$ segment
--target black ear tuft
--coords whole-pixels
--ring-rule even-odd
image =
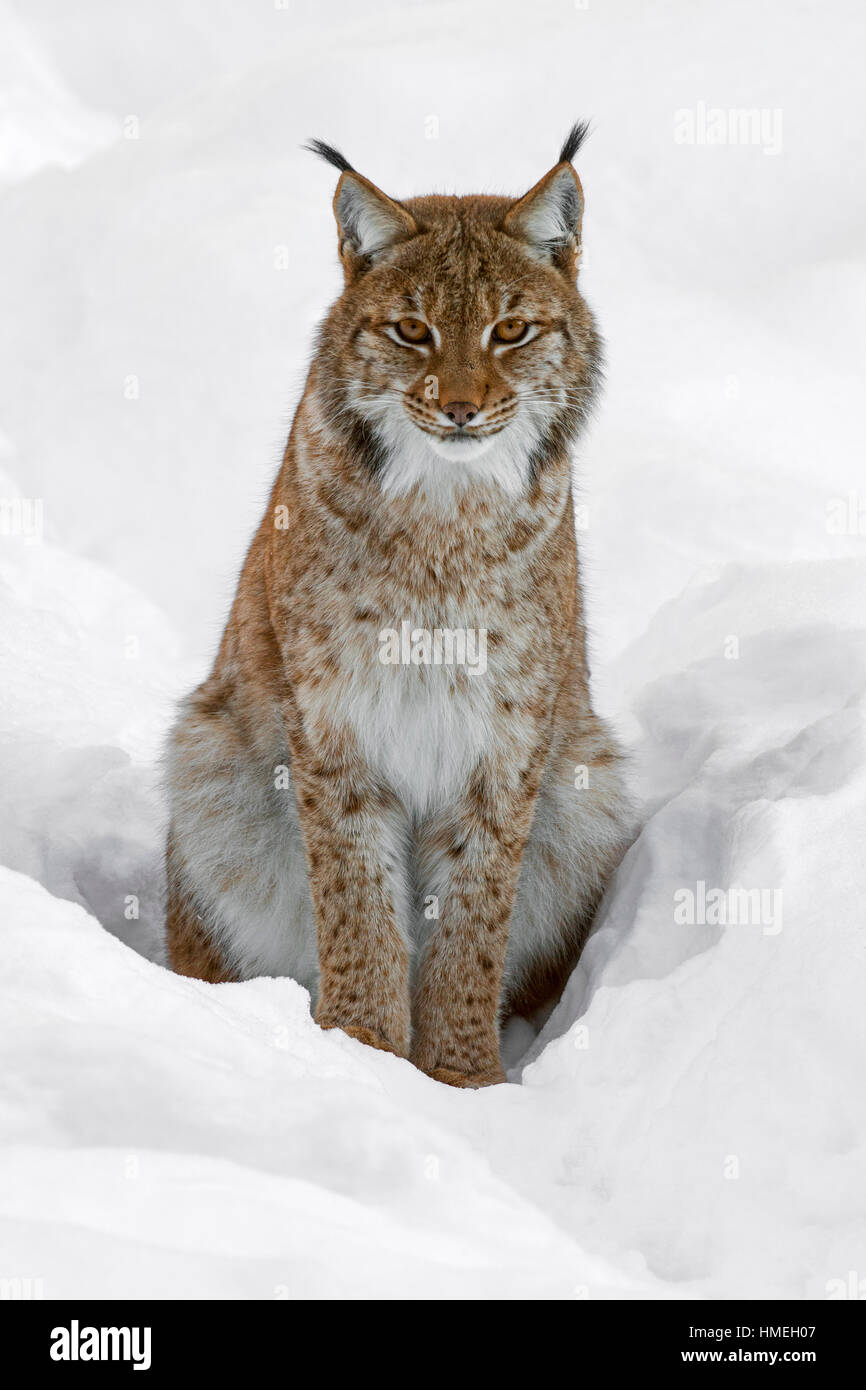
[[[317,139],[311,139],[303,148],[315,154],[342,172],[355,172],[353,167],[339,151],[327,143]]]
[[[580,121],[573,126],[566,137],[559,156],[559,162],[572,162],[574,157],[581,147],[590,131],[590,121]]]

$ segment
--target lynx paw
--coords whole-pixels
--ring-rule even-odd
[[[338,1029],[353,1038],[370,1047],[400,1056],[404,1055],[398,1049],[376,1032],[366,1027],[325,1022],[319,1025],[325,1030]]]
[[[467,1073],[444,1067],[438,1067],[427,1073],[435,1080],[453,1086],[461,1088],[478,1088],[505,1083],[506,1079],[505,1073],[501,1066],[496,1066],[481,1072]]]

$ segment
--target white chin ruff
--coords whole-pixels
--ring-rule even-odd
[[[407,421],[389,419],[379,423],[379,429],[387,448],[388,460],[382,473],[382,486],[387,495],[405,494],[420,484],[424,493],[450,493],[480,483],[497,486],[511,497],[517,497],[526,489],[529,475],[529,461],[535,441],[534,433],[529,422],[514,421],[497,434],[474,440],[470,438],[452,442],[439,440]]]
[[[434,452],[440,457],[447,460],[459,462],[466,462],[480,458],[495,442],[496,436],[488,436],[480,438],[469,438],[457,440],[440,440],[432,436],[427,440]]]

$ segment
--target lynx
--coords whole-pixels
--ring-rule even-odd
[[[514,1014],[528,1016],[557,998],[581,951],[604,887],[628,844],[631,815],[616,741],[591,707],[572,495],[570,451],[593,403],[600,372],[600,339],[577,284],[584,193],[572,163],[587,127],[571,130],[556,164],[524,197],[430,196],[393,200],[321,141],[310,146],[340,171],[334,202],[345,288],[324,321],[269,505],[250,546],[213,670],[185,703],[170,737],[167,950],[175,971],[215,982],[288,974],[310,989],[317,1023],[408,1059],[434,1079],[462,1087],[503,1082],[498,1030]],[[435,659],[435,633],[484,635],[484,666]],[[380,659],[387,634],[408,638],[408,660]]]

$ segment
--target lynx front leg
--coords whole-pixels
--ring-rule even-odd
[[[440,915],[421,962],[413,1009],[413,1063],[436,1079],[458,1086],[479,1087],[506,1080],[499,1056],[498,1026],[502,981],[510,920],[524,846],[529,835],[538,777],[521,777],[519,788],[504,786],[488,767],[477,770],[461,811],[427,827],[420,847],[429,882],[441,884],[444,890]]]
[[[363,762],[355,756],[325,757],[293,742],[293,767],[299,812],[310,871],[310,883],[316,918],[320,967],[320,986],[315,1018],[322,1028],[339,1028],[367,1044],[407,1056],[410,1034],[409,957],[404,931],[409,911],[408,905],[404,815],[398,801],[376,783]]]

